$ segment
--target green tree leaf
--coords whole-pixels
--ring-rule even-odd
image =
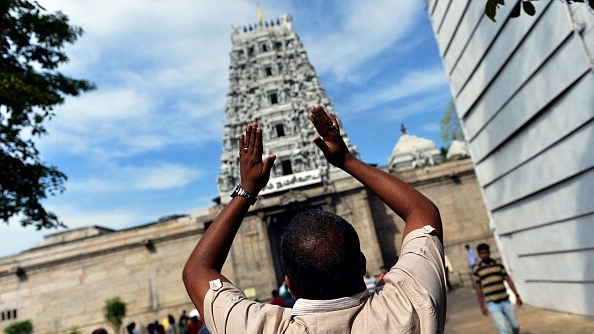
[[[448,143],[454,139],[464,139],[464,134],[460,122],[458,118],[456,108],[452,99],[449,104],[444,115],[440,120],[440,135],[443,143]]]
[[[486,16],[490,18],[493,22],[496,22],[496,18],[495,18],[497,10],[497,4],[494,2],[496,1],[488,0],[487,1],[485,5],[485,12]]]
[[[526,12],[529,16],[533,16],[535,14],[536,10],[534,6],[531,2],[527,1],[523,1],[522,4],[524,12]]]

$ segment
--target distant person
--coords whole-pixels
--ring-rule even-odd
[[[380,283],[383,278],[387,273],[388,272],[385,266],[380,266],[380,273],[377,275],[376,280],[377,283]]]
[[[198,310],[194,309],[194,310],[190,311],[186,329],[187,334],[198,334],[198,333],[200,329],[203,325],[204,324],[200,314]]]
[[[203,324],[198,333],[199,334],[210,334],[210,332],[207,327],[206,324]]]
[[[505,280],[516,297],[516,305],[521,306],[522,302],[515,286],[512,280],[508,275],[503,265],[489,256],[491,255],[489,245],[485,244],[479,244],[477,250],[481,261],[475,265],[474,275],[478,300],[482,312],[486,317],[490,314],[500,334],[508,334],[507,322],[511,328],[513,334],[519,334],[519,324],[516,316],[514,307],[510,302],[504,282]]]
[[[187,320],[188,322],[188,316],[185,309],[184,311],[183,309],[182,313],[179,318],[178,322],[178,326],[181,334],[185,334],[186,330]]]
[[[290,296],[290,291],[287,287],[285,282],[283,281],[279,288],[279,295],[283,298],[287,298],[285,297]]]
[[[469,265],[470,271],[473,271],[473,267],[475,266],[477,259],[476,255],[467,243],[465,246],[467,256],[467,260]]]
[[[287,308],[292,308],[296,301],[293,297],[291,292],[289,288],[287,287],[286,282],[283,281],[283,282],[279,288],[279,294],[284,300],[284,304],[283,306]]]
[[[164,325],[165,329],[165,334],[176,334],[176,328],[175,321],[174,317],[170,314],[169,313],[167,320],[168,318],[167,324],[166,328],[164,323]]]
[[[274,305],[283,306],[284,306],[285,302],[284,298],[282,298],[277,290],[273,290],[271,293],[273,298],[271,299],[270,304]]]
[[[285,271],[284,280],[296,301],[291,310],[281,307],[250,300],[221,273],[235,236],[252,204],[256,201],[258,194],[268,183],[275,156],[263,157],[262,129],[255,123],[246,125],[246,133],[240,135],[238,144],[240,172],[240,183],[232,194],[232,199],[222,210],[199,240],[183,269],[183,279],[189,296],[204,318],[211,333],[438,333],[444,332],[446,304],[441,218],[437,207],[425,196],[395,176],[363,162],[350,153],[341,135],[337,119],[319,106],[311,108],[309,117],[318,133],[313,141],[323,153],[328,162],[353,176],[405,221],[401,254],[397,263],[383,278],[384,287],[375,294],[369,293],[363,280],[367,264],[355,228],[343,218],[331,212],[320,210],[309,210],[297,214],[287,226],[281,240],[280,255]]]
[[[138,334],[139,332],[136,328],[136,323],[134,322],[130,322],[126,327],[127,333],[130,334]]]
[[[145,333],[150,334],[155,334],[156,332],[155,325],[154,323],[149,323],[151,324],[148,324],[147,328],[147,332]]]
[[[377,281],[376,277],[370,275],[369,271],[366,270],[365,274],[364,275],[364,282],[368,290],[371,290],[375,289]]]

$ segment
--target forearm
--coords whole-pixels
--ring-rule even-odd
[[[343,169],[358,180],[380,198],[388,207],[405,220],[406,224],[404,234],[406,235],[411,231],[420,228],[426,225],[430,225],[435,228],[439,239],[442,240],[442,227],[439,211],[432,201],[427,198],[408,184],[393,175],[371,166],[353,157],[350,157],[344,161]]]
[[[220,272],[229,252],[234,238],[250,206],[249,202],[243,197],[237,196],[231,200],[229,204],[224,208],[209,227],[200,240],[190,258],[195,258],[196,264],[210,269],[214,269]]]
[[[200,312],[202,312],[203,300],[210,287],[209,282],[215,279],[220,279],[223,281],[228,281],[221,273],[222,267],[228,255],[234,238],[250,206],[249,202],[244,198],[239,196],[232,199],[228,205],[223,209],[206,231],[192,252],[183,270],[183,280],[190,297]]]
[[[479,304],[480,307],[483,307],[485,304],[485,300],[483,291],[482,286],[481,284],[476,284],[476,291]]]
[[[505,280],[507,281],[509,287],[513,292],[516,296],[519,296],[519,294],[515,286],[515,285],[509,276],[505,276]]]

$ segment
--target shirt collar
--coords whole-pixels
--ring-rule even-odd
[[[296,301],[292,309],[292,316],[297,316],[312,313],[316,313],[340,310],[350,308],[359,305],[369,297],[371,293],[367,289],[361,292],[352,296],[337,298],[338,299],[322,300],[315,300],[300,298]]]
[[[481,259],[480,264],[482,266],[491,266],[497,263],[496,262],[494,259],[490,258],[486,261],[485,261]]]

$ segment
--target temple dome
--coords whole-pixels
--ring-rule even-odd
[[[446,160],[457,160],[466,158],[470,156],[469,153],[468,146],[467,148],[467,143],[465,141],[455,140],[457,139],[453,140],[448,150],[448,152],[446,156]]]
[[[403,133],[396,144],[389,159],[389,165],[390,169],[394,169],[399,171],[410,170],[417,168],[440,163],[442,160],[441,152],[436,147],[436,143],[428,139],[404,133]]]

